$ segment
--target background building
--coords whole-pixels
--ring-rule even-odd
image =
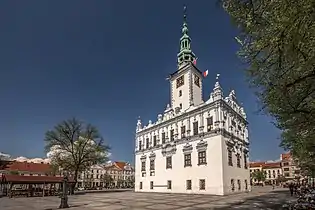
[[[300,169],[296,163],[295,162],[293,158],[291,153],[285,153],[280,155],[280,159],[282,163],[282,168],[284,177],[288,179],[299,179],[301,175],[300,173]]]
[[[53,169],[50,164],[42,162],[43,163],[36,163],[24,161],[24,162],[13,161],[9,161],[6,165],[1,171],[0,169],[0,174],[12,174],[24,176],[45,176],[60,175],[58,174],[59,173],[55,174]]]
[[[266,177],[265,184],[269,184],[271,185],[275,184],[279,184],[280,180],[281,180],[280,177],[282,177],[282,171],[281,162],[266,162],[263,167],[263,171],[264,171]]]
[[[250,165],[250,170],[251,174],[255,172],[256,171],[263,171],[265,174],[265,179],[264,184],[279,184],[280,182],[284,182],[292,180],[297,181],[298,181],[302,178],[303,178],[300,173],[300,169],[297,165],[292,156],[291,153],[284,153],[280,155],[280,159],[279,161],[269,162],[252,162],[248,165]],[[251,182],[254,184],[258,184],[259,181],[254,177],[252,176]]]
[[[196,57],[191,48],[191,40],[188,34],[188,29],[186,21],[186,15],[184,15],[184,23],[182,29],[182,36],[180,40],[180,51],[178,55],[178,70],[169,76],[171,95],[171,105],[167,105],[163,114],[159,114],[156,122],[149,121],[147,125],[143,126],[140,118],[137,123],[135,157],[136,168],[135,173],[135,191],[142,192],[190,193],[223,195],[236,192],[243,192],[248,190],[250,176],[248,168],[248,134],[246,116],[244,110],[237,101],[235,92],[231,91],[228,97],[224,97],[222,89],[217,78],[213,92],[204,102],[202,95],[202,78],[207,75],[207,71],[203,74],[196,66]]]
[[[89,169],[81,173],[78,178],[78,187],[93,188],[114,188],[129,187],[133,187],[134,183],[134,169],[129,163],[125,162],[114,161],[103,165],[94,165]]]

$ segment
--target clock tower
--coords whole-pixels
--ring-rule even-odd
[[[196,59],[195,55],[191,49],[191,39],[187,32],[189,32],[187,22],[186,7],[184,7],[184,17],[182,29],[182,36],[180,39],[180,49],[177,55],[177,71],[170,75],[169,82],[170,80],[171,94],[171,105],[174,110],[179,110],[183,111],[187,110],[190,106],[197,106],[203,102],[202,97],[202,72],[198,69],[194,63]]]

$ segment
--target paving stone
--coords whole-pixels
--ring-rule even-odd
[[[280,192],[276,192],[266,187],[254,189],[251,193],[237,194],[225,196],[197,195],[173,194],[149,193],[120,192],[118,193],[100,193],[69,196],[69,203],[72,210],[125,210],[178,210],[190,210],[229,209],[236,209],[251,210],[255,205],[257,209],[269,209],[282,203],[288,197],[288,190]],[[4,197],[0,199],[0,210],[46,210],[50,209],[57,210],[61,199],[57,197],[42,197],[20,198],[11,198]]]

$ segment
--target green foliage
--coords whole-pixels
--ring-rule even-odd
[[[19,172],[17,171],[10,171],[9,174],[14,175],[19,175]]]
[[[239,35],[236,39],[240,45],[239,56],[246,66],[246,72],[248,80],[251,85],[255,90],[264,111],[275,119],[275,125],[284,132],[281,137],[282,142],[281,146],[291,151],[298,160],[302,167],[307,166],[306,171],[315,170],[313,166],[310,168],[308,163],[314,163],[315,157],[315,115],[315,23],[315,0],[221,0],[225,9],[228,13],[239,30]]]
[[[60,167],[64,170],[72,173],[72,174],[77,181],[78,173],[84,171],[94,164],[103,163],[108,160],[108,152],[110,148],[104,144],[104,141],[99,132],[95,127],[89,124],[85,124],[74,118],[69,120],[64,121],[54,127],[54,129],[46,132],[45,139],[46,145],[46,149],[52,161],[52,165],[59,168]]]
[[[256,171],[252,172],[251,176],[252,178],[257,180],[259,182],[264,182],[266,178],[266,176],[264,172],[259,170],[260,171]]]
[[[114,180],[113,179],[110,175],[106,174],[105,173],[102,177],[102,179],[101,179],[104,184],[106,185],[110,185]]]
[[[277,178],[277,181],[282,183],[287,181],[287,178],[285,176],[281,175],[280,174]]]

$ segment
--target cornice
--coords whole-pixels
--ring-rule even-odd
[[[164,127],[167,125],[172,124],[176,121],[179,121],[185,119],[190,115],[197,113],[201,111],[203,111],[207,109],[216,108],[215,105],[216,105],[221,102],[218,100],[219,101],[215,101],[208,104],[206,104],[196,108],[193,110],[186,112],[185,112],[180,115],[174,117],[168,120],[166,120],[160,123],[154,125],[150,127],[140,131],[137,134],[136,132],[136,136],[141,135],[142,135],[156,129],[160,127]]]
[[[213,109],[218,108],[218,106],[222,107],[225,106],[224,108],[233,113],[233,114],[238,116],[245,125],[248,125],[248,122],[238,113],[231,107],[229,105],[225,100],[221,99],[217,100],[207,104],[206,102],[202,105],[198,107],[193,110],[186,112],[185,112],[180,115],[174,117],[168,120],[166,120],[160,123],[152,125],[151,127],[147,128],[136,133],[136,137],[137,137],[144,134],[149,133],[161,127],[165,127],[168,125],[170,125],[177,121],[177,122],[185,119],[189,116],[195,114],[201,114],[205,112],[205,111],[209,111]]]
[[[196,141],[202,139],[209,138],[221,135],[222,136],[226,138],[228,144],[240,143],[246,146],[247,148],[249,145],[249,143],[242,139],[230,133],[225,129],[222,129],[219,128],[212,130],[209,132],[199,133],[198,135],[186,137],[179,139],[176,140],[172,142],[167,142],[163,144],[160,144],[154,147],[152,147],[148,149],[144,149],[140,151],[135,151],[136,156],[137,155],[142,154],[142,156],[144,156],[149,152],[153,153],[151,152],[165,148],[167,145],[172,144],[178,145],[185,144],[187,145],[188,143]]]

